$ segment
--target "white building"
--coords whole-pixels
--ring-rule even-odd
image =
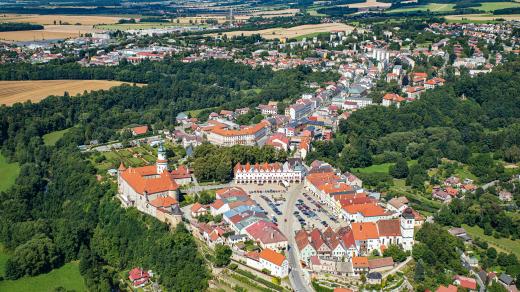
[[[298,163],[291,165],[287,162],[283,163],[265,163],[252,165],[248,163],[244,165],[237,163],[234,169],[234,180],[238,183],[279,183],[284,181],[292,183],[293,182],[301,182],[304,174],[304,167]]]

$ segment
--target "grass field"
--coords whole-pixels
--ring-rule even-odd
[[[455,4],[444,4],[434,3],[430,3],[426,5],[421,5],[403,8],[393,9],[386,11],[388,13],[406,12],[419,11],[424,11],[429,10],[432,12],[441,12],[452,11]]]
[[[20,170],[19,165],[16,163],[8,163],[5,157],[0,153],[0,191],[4,191],[10,188],[15,182],[15,181],[19,174]]]
[[[5,274],[5,269],[8,258],[9,260],[9,255],[5,249],[1,244],[0,246],[0,276],[4,276]]]
[[[228,37],[244,35],[245,36],[249,36],[255,34],[260,34],[263,38],[267,39],[296,38],[304,35],[308,35],[313,33],[322,32],[345,31],[351,32],[355,27],[341,23],[322,23],[320,24],[302,25],[289,28],[276,28],[254,31],[234,31],[225,33]],[[216,34],[209,34],[213,36],[216,36]]]
[[[0,291],[12,291],[35,292],[54,292],[58,287],[62,287],[68,290],[73,290],[79,292],[86,291],[86,287],[84,281],[79,272],[78,262],[73,262],[64,265],[63,267],[54,270],[46,274],[33,277],[26,277],[16,280],[8,280],[0,281]]]
[[[514,240],[503,238],[497,239],[491,236],[484,235],[483,229],[478,226],[473,226],[473,227],[466,225],[462,226],[471,237],[474,238],[478,237],[483,240],[487,242],[495,247],[500,251],[512,252],[518,257],[520,257],[520,240],[512,241]]]
[[[358,168],[352,169],[353,172],[366,173],[388,173],[389,171],[390,166],[391,166],[395,163],[385,163],[383,164],[373,165],[368,167],[362,168]],[[408,162],[408,167],[417,163],[417,160],[411,160],[409,161]]]
[[[502,19],[510,21],[515,20],[520,20],[520,14],[512,15],[502,15],[482,14],[469,14],[465,15],[451,15],[445,16],[446,20],[450,23],[494,23],[498,22],[498,19]]]
[[[54,146],[59,139],[67,132],[71,129],[69,128],[70,129],[66,129],[59,131],[55,131],[47,134],[43,136],[44,144],[47,146]]]
[[[39,101],[50,95],[63,95],[66,90],[71,96],[72,96],[85,91],[91,91],[111,88],[125,83],[126,82],[99,80],[42,80],[32,81],[0,81],[0,104],[12,105],[17,102],[24,102],[28,100],[35,102]]]
[[[0,14],[0,22],[22,22],[45,25],[50,25],[59,24],[59,22],[66,23],[73,25],[78,23],[82,25],[89,25],[117,23],[122,17],[114,16],[98,16],[90,15],[86,16],[76,15],[49,15],[27,14]]]
[[[492,11],[496,10],[501,9],[516,7],[520,7],[520,3],[514,2],[484,2],[483,1],[482,6],[476,7],[475,8],[480,10],[487,11]]]

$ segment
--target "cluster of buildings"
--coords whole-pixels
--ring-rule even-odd
[[[232,247],[236,255],[249,266],[260,271],[265,269],[270,271],[271,275],[284,278],[288,273],[288,263],[283,253],[288,248],[288,241],[286,237],[272,221],[264,210],[249,196],[245,190],[239,187],[228,187],[216,191],[216,201],[206,206],[196,203],[191,208],[191,215],[195,218],[202,215],[210,214],[214,216],[222,215],[222,223],[212,225],[205,223],[199,223],[194,220],[190,223],[194,228],[194,235],[208,243],[213,248],[216,244],[226,244]],[[262,251],[246,253],[242,251],[247,241],[253,242],[259,246]]]
[[[460,194],[463,194],[467,192],[474,192],[477,188],[477,186],[473,184],[473,180],[467,178],[463,180],[456,176],[452,176],[446,179],[445,179],[442,185],[437,185],[433,186],[432,191],[432,198],[441,201],[445,203],[450,203],[452,199],[456,197]]]

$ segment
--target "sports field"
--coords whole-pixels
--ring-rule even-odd
[[[17,178],[20,171],[20,167],[19,167],[18,163],[8,163],[5,157],[0,153],[0,191],[4,191],[10,188],[15,182],[16,178]]]
[[[302,25],[289,28],[275,28],[262,30],[252,31],[234,31],[225,33],[228,37],[237,36],[241,35],[248,36],[255,34],[260,34],[263,38],[268,39],[296,38],[305,35],[321,32],[346,31],[351,32],[355,27],[341,23],[322,23],[320,24]],[[217,34],[209,34],[214,36]]]
[[[99,80],[38,80],[36,81],[32,80],[30,81],[0,81],[0,104],[12,105],[17,102],[24,102],[28,100],[35,102],[39,101],[50,95],[63,95],[66,91],[72,96],[85,91],[91,91],[111,88],[125,83],[126,82]]]
[[[0,281],[0,291],[12,291],[35,292],[50,292],[57,291],[57,288],[62,287],[66,291],[76,291],[78,292],[87,291],[84,281],[79,271],[78,262],[71,262],[58,269],[52,270],[51,272],[33,277],[24,277],[17,280],[8,280]]]

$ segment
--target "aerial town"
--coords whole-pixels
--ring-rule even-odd
[[[123,18],[111,25],[98,23],[95,31],[57,40],[8,41],[0,35],[0,101],[5,91],[6,100],[0,107],[0,174],[13,182],[0,187],[2,202],[0,221],[0,291],[18,291],[14,283],[31,276],[48,275],[70,265],[78,271],[80,286],[56,286],[54,291],[164,291],[518,291],[520,284],[520,111],[519,88],[520,21],[506,16],[499,21],[472,21],[454,14],[436,15],[420,5],[453,5],[417,1],[375,2],[366,8],[356,1],[346,1],[344,9],[356,9],[353,16],[338,16],[319,3],[295,10],[291,17],[244,16],[255,9],[240,6],[220,11],[215,19],[203,13],[209,8],[197,1],[187,1],[183,9],[202,9],[185,24],[181,17]],[[64,89],[30,101],[30,93],[11,103],[9,94],[19,93],[7,83],[41,81],[62,82],[69,79],[118,81],[116,87]],[[301,35],[280,35],[279,29],[291,31],[297,18],[301,25],[327,25],[335,28]],[[124,4],[121,9],[151,9],[152,4]],[[251,25],[266,28],[249,34]],[[47,250],[47,256],[36,256],[38,250]],[[406,15],[407,7],[421,8]]]

